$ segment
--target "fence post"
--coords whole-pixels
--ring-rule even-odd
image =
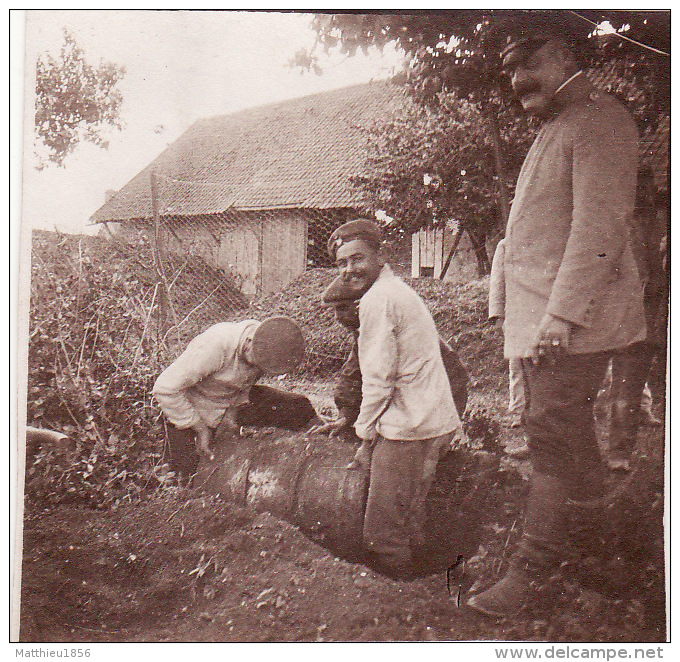
[[[158,195],[158,188],[156,171],[152,171],[150,175],[152,212],[154,227],[154,244],[153,248],[154,262],[157,280],[158,296],[157,338],[159,346],[161,341],[165,334],[167,321],[167,287],[165,281],[161,253],[161,244],[162,238],[161,234]]]
[[[453,243],[440,273],[439,278],[442,281],[445,277],[447,272],[454,254],[457,249],[463,233],[463,227],[459,225],[458,229],[457,229],[453,239]]]

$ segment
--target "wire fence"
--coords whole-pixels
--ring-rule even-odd
[[[195,329],[197,319],[205,325],[237,317],[253,300],[283,290],[308,269],[331,266],[326,250],[327,241],[333,229],[360,213],[353,208],[311,209],[288,207],[261,209],[235,209],[229,207],[229,191],[217,184],[193,181],[184,181],[151,173],[152,217],[105,225],[110,236],[120,243],[151,249],[157,284],[153,309],[160,337],[181,347],[186,341],[186,328]],[[215,212],[205,213],[207,199]]]

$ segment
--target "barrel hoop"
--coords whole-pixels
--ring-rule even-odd
[[[313,453],[309,451],[309,444],[305,450],[305,455],[303,455],[297,470],[293,487],[293,492],[291,502],[292,507],[290,512],[295,520],[297,517],[299,505],[298,501],[299,489],[302,478],[308,468],[315,457]]]

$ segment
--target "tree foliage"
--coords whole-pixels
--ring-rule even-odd
[[[443,89],[456,92],[458,97],[487,102],[498,96],[506,98],[510,88],[500,71],[501,61],[498,54],[507,30],[516,22],[524,20],[527,12],[512,10],[466,10],[388,14],[316,14],[312,24],[318,35],[318,41],[326,52],[335,48],[351,56],[359,49],[365,52],[371,46],[382,48],[391,43],[408,55],[407,77],[418,99],[427,99]],[[578,12],[564,11],[529,12],[535,20],[555,20],[558,16],[571,32],[587,36],[595,31],[596,26],[606,22],[625,39],[613,34],[597,34],[593,39],[581,40],[585,67],[611,59],[653,62],[654,75],[661,82],[668,79],[668,60],[665,56],[643,48],[630,39],[666,53],[670,53],[670,13],[666,11],[610,10],[579,10]],[[310,61],[317,64],[319,59],[310,53]],[[660,105],[668,101],[659,99]]]
[[[124,67],[108,62],[101,62],[97,68],[87,62],[83,52],[70,32],[64,28],[64,41],[57,59],[46,53],[39,58],[36,64],[36,100],[35,129],[36,141],[48,148],[47,161],[39,156],[41,170],[49,161],[61,167],[66,156],[71,153],[82,140],[87,141],[104,148],[109,147],[104,133],[107,127],[121,129],[120,112],[122,95],[116,86],[125,73]]]
[[[387,212],[405,232],[413,232],[425,226],[441,226],[454,218],[469,233],[475,232],[483,237],[494,233],[502,219],[498,199],[492,138],[483,118],[479,103],[458,99],[453,93],[441,92],[437,96],[437,105],[406,104],[402,111],[384,123],[371,128],[368,134],[367,166],[365,172],[354,180],[366,192],[370,206]],[[501,137],[506,161],[513,182],[524,154],[533,136],[532,126],[526,118],[519,116],[503,116]]]
[[[450,11],[389,14],[316,14],[312,24],[325,51],[336,49],[351,56],[360,50],[393,44],[407,55],[406,68],[395,80],[404,84],[418,105],[373,131],[368,171],[359,181],[375,204],[388,211],[408,232],[452,217],[460,221],[473,239],[502,233],[508,205],[508,188],[514,180],[536,129],[535,123],[523,116],[512,96],[508,78],[502,74],[499,54],[507,29],[524,17],[524,12],[501,10],[454,10]],[[577,12],[538,12],[539,20],[564,20],[573,34],[580,33],[580,49],[584,67],[607,66],[615,83],[608,87],[627,102],[644,129],[654,129],[661,113],[669,111],[669,73],[668,58],[620,36],[626,36],[668,53],[670,46],[669,12],[586,10]],[[318,66],[318,58],[311,52],[306,60],[307,66]],[[617,34],[595,30],[606,21]]]

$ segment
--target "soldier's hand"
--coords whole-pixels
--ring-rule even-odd
[[[331,437],[335,436],[341,429],[347,426],[348,422],[346,417],[342,416],[337,419],[331,420],[313,427],[307,432],[310,434],[321,434],[329,432]]]
[[[553,364],[557,357],[566,353],[568,349],[572,327],[572,324],[567,321],[546,313],[541,321],[531,348],[533,364],[537,364],[544,357]]]
[[[220,422],[215,431],[214,437],[218,440],[229,437],[240,436],[240,427],[236,421],[237,412],[236,408],[228,408],[224,413]]]
[[[357,450],[353,459],[346,467],[348,469],[369,469],[371,464],[372,452],[372,443],[369,441],[363,441]]]
[[[196,449],[199,455],[204,455],[210,459],[211,461],[214,460],[214,455],[210,447],[210,443],[213,435],[212,432],[208,426],[204,424],[200,424],[193,427],[196,433],[196,437],[195,441]]]

